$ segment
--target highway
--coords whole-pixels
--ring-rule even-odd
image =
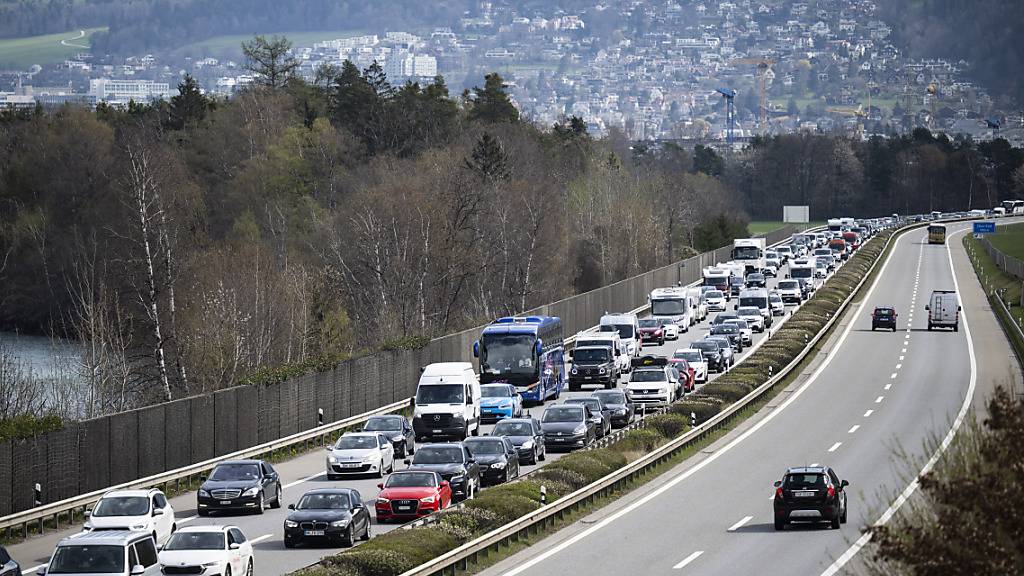
[[[928,439],[945,436],[956,418],[992,385],[987,383],[975,392],[976,364],[998,365],[1007,363],[1006,347],[973,348],[968,340],[975,317],[990,314],[975,293],[980,291],[959,242],[968,224],[949,224],[950,245],[960,252],[955,280],[948,246],[926,244],[924,229],[903,234],[875,284],[826,345],[811,369],[752,419],[693,458],[639,490],[483,572],[490,575],[556,576],[572,565],[574,572],[595,576],[628,574],[642,565],[644,574],[840,574],[857,564],[833,565],[859,537],[862,526],[873,524],[895,495],[904,490],[907,464],[895,455],[897,445],[926,458],[923,447]],[[848,480],[849,522],[836,531],[821,525],[792,525],[777,533],[773,525],[773,484],[789,466],[820,465],[832,466],[841,478]],[[933,289],[956,289],[970,287],[960,331],[927,331],[927,299]],[[900,315],[898,332],[871,332],[870,310],[877,305],[893,305]]]
[[[250,540],[254,540],[255,560],[255,573],[261,576],[284,574],[314,563],[323,556],[333,554],[340,549],[332,547],[302,547],[286,550],[282,544],[283,521],[288,512],[286,508],[266,510],[263,515],[218,515],[200,518],[196,515],[195,492],[189,492],[170,499],[179,526],[219,524],[230,524],[239,526]],[[371,509],[378,492],[377,484],[383,480],[372,478],[355,478],[329,482],[324,475],[326,451],[315,450],[274,466],[280,475],[284,491],[284,505],[295,503],[306,490],[325,487],[348,487],[358,489]],[[51,532],[8,547],[9,552],[21,564],[26,575],[47,562],[57,542],[62,538],[80,532],[78,527]],[[711,312],[704,322],[691,327],[675,341],[666,341],[664,346],[650,345],[643,347],[643,353],[668,356],[678,348],[687,347],[691,341],[700,339],[706,335],[711,321],[717,313]],[[586,388],[577,392],[563,391],[559,401],[574,397],[588,396],[597,388]],[[745,347],[741,359],[757,348],[765,335],[754,333],[754,345]],[[379,534],[398,528],[396,524],[377,525],[375,521],[372,533]],[[558,459],[562,454],[552,452],[540,466]],[[528,408],[530,413],[539,417],[543,410],[542,406]],[[785,318],[776,316],[772,329],[777,329]],[[525,474],[539,466],[523,466],[521,472]],[[406,467],[402,462],[396,461],[396,471]],[[482,433],[489,432],[493,425],[482,426]],[[774,287],[776,280],[769,279],[769,287]],[[780,279],[788,268],[784,267],[779,273]],[[735,299],[728,304],[731,312]],[[787,306],[787,316],[794,307]],[[624,375],[620,385],[629,377]],[[712,381],[718,376],[711,374]]]

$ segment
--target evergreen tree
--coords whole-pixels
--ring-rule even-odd
[[[181,130],[187,125],[201,122],[205,117],[210,104],[209,100],[203,95],[196,80],[189,73],[178,85],[179,94],[171,98],[169,108],[169,117],[166,123],[167,127],[176,130]]]
[[[473,150],[471,157],[465,160],[465,167],[472,172],[484,183],[491,184],[511,179],[511,170],[508,164],[508,158],[499,141],[488,132],[484,132],[481,136]]]
[[[505,89],[506,87],[500,75],[496,73],[485,75],[485,84],[484,88],[474,87],[472,103],[469,110],[469,119],[491,123],[514,122],[519,121],[519,113],[511,101]]]
[[[242,50],[247,62],[245,67],[254,74],[256,84],[275,89],[284,87],[290,77],[294,75],[299,65],[299,61],[290,54],[292,43],[283,36],[274,36],[268,40],[265,36],[257,35],[251,42],[242,42]]]
[[[724,161],[712,148],[697,144],[694,151],[692,174],[700,172],[710,176],[721,176],[724,171]]]

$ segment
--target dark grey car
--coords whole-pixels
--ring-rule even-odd
[[[380,415],[369,417],[363,427],[363,432],[379,432],[385,434],[394,446],[395,458],[403,458],[408,454],[415,454],[415,435],[412,425],[405,417],[398,415]]]
[[[518,453],[521,464],[534,465],[546,459],[546,448],[543,427],[538,419],[530,417],[506,419],[496,424],[490,435],[506,437],[512,442]]]
[[[713,342],[717,344],[722,358],[723,370],[727,369],[733,366],[735,362],[735,356],[731,342],[726,336],[707,336],[704,341]]]
[[[541,420],[545,438],[545,445],[547,449],[563,449],[570,450],[589,446],[596,437],[596,425],[588,407],[584,405],[570,404],[564,404],[550,405],[545,409]]]
[[[596,391],[591,395],[600,400],[604,406],[608,408],[611,413],[611,423],[613,427],[620,428],[628,425],[633,420],[635,413],[635,404],[629,400],[628,395],[620,390],[602,390]]]
[[[519,477],[520,471],[519,459],[517,451],[511,440],[506,437],[492,437],[479,437],[467,439],[463,443],[473,456],[480,468],[481,480],[482,485],[491,485],[503,483]]]
[[[451,486],[454,501],[460,501],[473,497],[480,485],[480,467],[467,448],[461,443],[435,443],[421,446],[417,451],[414,459],[405,461],[410,470],[425,470],[439,473]]]
[[[565,401],[566,404],[581,404],[585,405],[589,408],[596,427],[596,438],[599,439],[610,433],[612,429],[611,418],[611,412],[599,399],[592,397],[586,397],[582,398],[573,398]]]

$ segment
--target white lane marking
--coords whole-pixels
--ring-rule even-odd
[[[272,534],[266,534],[250,540],[250,543],[255,544],[262,541],[267,539],[273,536]]]
[[[875,401],[876,404],[880,403],[883,401],[884,397],[885,396],[878,396]]]
[[[820,376],[839,354],[829,354],[801,386],[796,389],[774,410],[713,454],[646,495],[577,534],[543,552],[539,553],[505,573],[504,576],[514,576],[526,571],[611,524],[623,516],[644,506],[709,465],[747,438],[757,432],[773,420],[806,391]],[[862,310],[865,302],[870,302],[872,294],[879,284],[879,279],[883,278],[900,239],[896,239],[894,247],[887,257],[860,304],[852,305],[848,312],[854,317]],[[856,324],[850,321],[832,349],[840,349]]]
[[[746,516],[727,529],[727,531],[731,532],[736,530],[741,527],[752,519],[753,519],[753,516]],[[773,497],[774,499],[774,494]]]
[[[910,340],[904,340],[904,346],[908,345],[909,341]]]
[[[688,556],[683,560],[679,563],[672,568],[674,569],[680,569],[684,567],[696,559],[703,554],[703,551],[696,551]]]
[[[895,372],[891,374],[890,379],[895,379],[899,373]]]
[[[180,525],[188,523],[194,520],[199,517],[196,515],[195,515],[179,520],[175,522],[179,525]]]
[[[902,363],[898,363],[895,368],[896,370],[900,370],[902,367]]]
[[[905,354],[907,350],[908,349],[904,348],[900,351]]]
[[[902,362],[904,359],[906,357],[901,355],[899,358],[900,361]]]
[[[849,434],[852,434],[856,432],[860,427],[860,425],[853,425],[848,431]]]
[[[891,389],[892,384],[886,384],[884,387],[885,390],[887,390]]]
[[[874,525],[885,525],[914,493],[919,485],[919,479],[931,470],[953,441],[967,414],[972,403],[977,381],[977,362],[966,312],[961,310],[961,317],[967,342],[971,371],[967,393],[954,422],[939,446],[922,468],[920,472],[913,480],[883,513]],[[864,534],[824,571],[821,576],[833,576],[839,572],[847,562],[855,556],[871,539],[871,531]],[[951,250],[947,243],[946,248],[954,285],[954,290],[959,293],[959,289],[956,271],[953,264]],[[955,232],[952,235],[968,231],[964,230]]]
[[[819,465],[819,463],[817,462],[815,462],[811,464],[810,467],[818,467]]]
[[[309,481],[316,478],[321,477],[326,475],[326,472],[321,472],[310,476],[290,483],[283,486],[284,490],[292,487]]]
[[[829,453],[833,452],[839,448],[842,444],[842,442],[837,442],[831,446],[828,450]]]

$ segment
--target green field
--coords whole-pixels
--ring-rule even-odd
[[[1024,261],[1024,224],[1017,224],[1009,226],[998,226],[996,234],[988,236],[990,243],[997,249],[1006,254]]]
[[[204,56],[206,55],[241,56],[241,43],[251,40],[256,34],[243,34],[241,35],[228,35],[218,36],[191,43],[178,48],[175,52],[186,55]],[[311,46],[317,42],[336,39],[353,37],[367,34],[367,31],[357,29],[341,31],[265,32],[261,34],[269,38],[275,35],[288,37],[294,47]]]
[[[764,234],[785,227],[787,224],[777,221],[753,221],[748,224],[748,230],[750,234],[754,236]],[[804,229],[818,226],[822,226],[826,223],[822,221],[813,221],[807,224],[793,224],[798,229]]]
[[[0,40],[0,68],[9,69],[26,69],[33,64],[45,65],[61,62],[72,57],[78,52],[89,51],[81,46],[90,46],[89,38],[96,32],[107,31],[107,27],[97,28],[85,29],[83,38],[78,37],[82,30],[77,30],[61,33],[29,37]],[[60,44],[62,40],[67,41],[69,45]]]

